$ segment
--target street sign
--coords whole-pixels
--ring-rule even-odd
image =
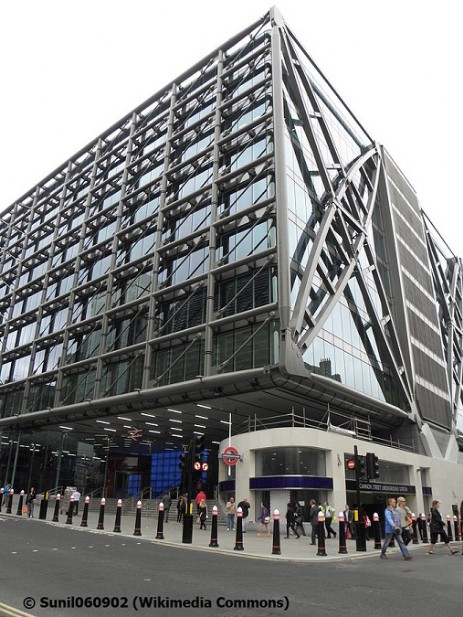
[[[348,459],[347,464],[347,468],[350,470],[355,470],[356,466],[355,461],[354,459]]]
[[[222,459],[225,464],[229,466],[235,466],[241,458],[241,456],[236,448],[232,446],[228,446],[222,453]]]

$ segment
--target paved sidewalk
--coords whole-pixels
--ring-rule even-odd
[[[273,533],[269,538],[264,535],[258,537],[255,529],[249,529],[243,535],[243,550],[235,551],[236,532],[228,531],[224,525],[218,524],[218,547],[209,547],[211,540],[211,524],[209,518],[207,522],[207,531],[199,530],[199,524],[193,523],[193,536],[191,545],[182,543],[183,526],[175,521],[176,511],[173,519],[163,525],[163,539],[156,539],[157,533],[158,517],[152,513],[141,513],[141,536],[134,536],[136,516],[132,513],[121,516],[121,533],[114,533],[115,513],[105,513],[103,530],[97,530],[100,511],[89,511],[87,528],[81,526],[82,512],[72,518],[72,525],[66,524],[67,515],[59,515],[59,523],[53,523],[54,503],[50,502],[47,514],[47,519],[42,521],[38,520],[39,508],[36,508],[34,522],[78,529],[84,531],[130,537],[145,541],[151,541],[181,547],[187,550],[201,550],[236,555],[234,556],[277,560],[312,561],[324,562],[328,561],[364,558],[379,558],[379,550],[374,548],[374,541],[367,541],[367,552],[356,552],[355,541],[347,540],[347,554],[340,554],[338,538],[325,540],[325,548],[326,556],[317,556],[318,546],[310,545],[310,525],[307,526],[308,535],[299,539],[293,537],[285,539],[285,524],[283,528],[284,532],[280,537],[280,555],[272,555]],[[400,558],[399,548],[388,548],[388,556]],[[427,551],[427,545],[414,545],[410,544],[408,548],[412,551],[418,550]],[[17,517],[13,507],[11,515],[5,515],[6,508],[2,508],[1,517]],[[456,548],[460,549],[460,543],[456,543]]]

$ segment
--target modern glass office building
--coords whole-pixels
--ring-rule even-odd
[[[67,483],[99,484],[102,472],[110,494],[150,486],[161,472],[175,485],[177,463],[151,465],[167,451],[181,450],[195,434],[205,434],[211,463],[209,483],[225,491],[270,491],[262,478],[273,477],[272,490],[333,491],[339,500],[348,498],[348,480],[335,475],[356,442],[360,449],[379,452],[385,481],[417,487],[416,477],[404,468],[427,470],[418,494],[430,494],[439,476],[433,476],[433,460],[455,471],[455,483],[463,480],[460,456],[462,421],[462,265],[422,211],[414,189],[386,149],[372,138],[297,40],[276,9],[236,35],[107,130],[15,202],[1,216],[0,340],[1,344],[0,423],[0,480],[10,481],[14,469],[18,488],[35,478],[45,488],[53,487],[57,464]],[[249,453],[229,476],[218,456],[227,442],[241,444]],[[289,476],[306,477],[306,481],[286,481]]]

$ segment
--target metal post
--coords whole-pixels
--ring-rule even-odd
[[[7,508],[6,513],[8,514],[12,514],[12,504],[13,500],[14,490],[12,487],[9,492]]]
[[[103,496],[100,501],[100,507],[99,518],[97,528],[97,530],[103,530],[104,528],[104,523],[105,503],[105,499]]]
[[[22,516],[22,512],[24,497],[24,490],[21,490],[19,499],[18,504],[16,515],[18,516]]]
[[[234,550],[240,551],[244,550],[243,541],[242,518],[243,515],[241,507],[238,507],[236,512],[237,522],[235,544]]]
[[[142,535],[141,530],[141,516],[142,502],[139,500],[137,503],[136,509],[136,513],[135,526],[133,535],[136,536],[140,536]]]
[[[421,514],[422,532],[422,542],[424,543],[428,543],[427,524],[425,512]]]
[[[460,541],[460,528],[458,518],[457,516],[453,516],[454,524],[455,541]]]
[[[84,508],[80,526],[83,527],[88,527],[88,512],[89,508],[90,498],[89,496],[86,496],[84,502]]]
[[[340,512],[338,516],[339,526],[339,547],[338,554],[348,554],[346,543],[346,531],[344,513]]]
[[[164,505],[162,501],[159,505],[158,513],[158,517],[157,532],[156,539],[164,539],[163,529],[164,515]]]
[[[52,522],[59,522],[59,515],[60,501],[61,497],[59,493],[56,496],[55,503],[54,516],[53,514]]]
[[[28,480],[26,488],[30,491],[31,486],[32,474],[36,447],[35,443],[33,444],[32,445],[32,454],[31,458],[30,465]]]
[[[8,457],[5,475],[5,479],[4,484],[6,485],[8,482],[8,476],[9,478],[11,460],[13,445],[14,442],[12,437],[11,436],[10,440]]]
[[[218,517],[218,508],[214,505],[212,509],[211,537],[209,547],[219,547],[218,540],[218,523],[217,519]]]
[[[366,545],[365,528],[363,518],[363,507],[361,506],[360,485],[360,475],[358,449],[356,445],[354,447],[355,468],[356,482],[357,513],[357,520],[355,524],[356,538],[356,550],[359,551],[366,552]]]
[[[280,513],[278,509],[275,509],[273,513],[273,527],[272,550],[272,554],[281,555],[280,536],[280,529],[279,525]]]
[[[61,441],[60,448],[58,452],[58,458],[55,479],[55,487],[59,487],[60,485],[60,475],[62,463],[62,459],[64,446],[65,436],[66,438],[66,433],[63,432],[61,436]]]
[[[66,524],[72,524],[72,520],[74,505],[74,498],[71,494],[69,501],[67,516]]]
[[[106,493],[107,474],[108,470],[109,454],[109,445],[110,439],[108,436],[107,441],[107,453],[105,463],[104,474],[104,478],[102,492],[102,497],[105,497]]]
[[[11,487],[14,488],[14,484],[16,472],[20,444],[21,434],[21,430],[19,430],[18,433],[17,441],[16,445],[15,456],[14,460],[13,467],[11,482]]]
[[[325,548],[325,518],[324,514],[321,510],[318,515],[318,545],[317,556],[327,556]]]
[[[374,549],[380,549],[382,548],[381,543],[381,532],[379,520],[379,515],[375,512],[373,515],[373,523],[372,523],[374,538]]]
[[[116,515],[115,524],[113,531],[115,533],[120,533],[121,531],[121,525],[122,505],[122,501],[120,498],[117,503]]]

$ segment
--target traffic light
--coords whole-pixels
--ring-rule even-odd
[[[368,479],[374,479],[379,477],[379,461],[377,456],[373,453],[366,453],[366,463],[367,473]]]
[[[366,476],[366,469],[365,456],[362,456],[358,455],[357,458],[356,464],[358,471],[358,478],[365,478]]]
[[[179,457],[179,469],[181,470],[185,469],[187,462],[187,457],[188,455],[186,451],[184,451]]]
[[[203,435],[199,435],[194,437],[193,444],[193,462],[196,463],[200,463],[201,461],[201,456],[204,449],[205,436]]]

